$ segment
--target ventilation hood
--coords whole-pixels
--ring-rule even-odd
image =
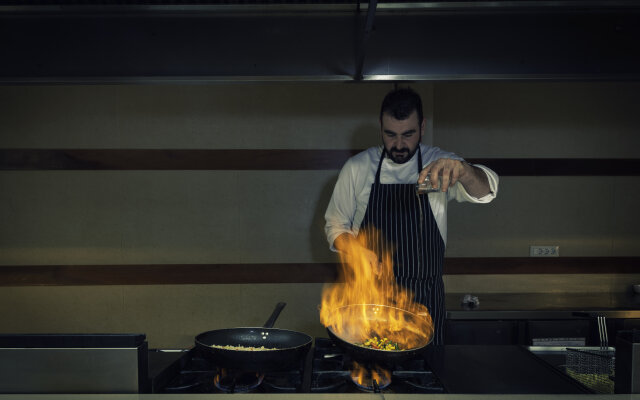
[[[58,83],[125,83],[254,81],[499,80],[637,80],[640,76],[640,1],[499,1],[369,2],[365,3],[341,2],[202,1],[198,2],[141,1],[67,2],[42,0],[25,5],[20,1],[0,3],[0,42],[3,58],[0,68],[0,84]]]

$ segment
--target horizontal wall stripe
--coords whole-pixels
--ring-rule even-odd
[[[362,150],[344,150],[270,149],[255,150],[247,149],[214,150],[192,149],[0,149],[0,170],[327,170],[340,169],[348,158]],[[469,158],[468,162],[484,164],[493,169],[502,176],[640,176],[640,159],[544,158]]]
[[[285,263],[281,264],[167,264],[145,265],[48,265],[0,266],[0,286],[54,286],[77,285],[157,285],[255,283],[320,283],[336,281],[339,264],[334,263]],[[444,271],[446,275],[479,274],[563,274],[640,273],[640,257],[561,257],[557,258],[445,258]]]
[[[485,159],[469,159],[468,162],[482,164],[488,166],[502,176],[640,176],[640,159],[607,159],[563,158],[530,158],[524,159],[502,158]]]
[[[178,149],[172,150],[150,149],[0,149],[0,168],[6,170],[290,170],[309,170],[338,169],[352,155],[357,153],[357,150],[209,150],[194,149],[190,150]]]
[[[187,264],[123,265],[72,265],[0,266],[0,286],[82,285],[161,285],[184,284],[218,284],[241,283],[309,283],[335,281],[337,274],[337,264],[330,263],[297,264],[285,263],[283,264]]]
[[[466,257],[462,258],[445,258],[444,273],[448,275],[473,274],[479,275],[484,274],[587,274],[610,273],[640,273],[640,257],[545,257],[541,258],[533,257],[497,257],[481,258]]]

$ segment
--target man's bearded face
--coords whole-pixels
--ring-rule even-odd
[[[381,123],[382,137],[383,144],[389,157],[396,163],[402,164],[411,159],[417,150],[424,130],[424,121],[418,121],[418,116],[415,110],[409,117],[403,120],[399,120],[386,113],[383,114]]]

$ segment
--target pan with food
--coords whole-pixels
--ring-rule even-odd
[[[308,352],[311,346],[312,338],[304,333],[281,329],[272,328],[276,320],[286,303],[278,303],[272,314],[263,327],[232,328],[207,331],[196,336],[195,343],[197,348],[218,366],[238,370],[264,372],[286,370],[298,367]]]
[[[365,304],[355,304],[338,308],[335,312],[350,316],[342,319],[342,326],[331,326],[327,327],[328,334],[336,344],[342,348],[357,361],[391,365],[397,364],[412,358],[423,352],[432,341],[433,333],[433,325],[429,316],[424,316],[405,310],[383,305]],[[396,329],[394,337],[401,337],[403,340],[395,340],[379,333],[388,330],[388,315],[393,315],[395,320],[404,322],[404,328]],[[363,331],[354,327],[366,326],[370,329],[363,338]]]

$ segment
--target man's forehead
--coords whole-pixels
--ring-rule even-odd
[[[382,124],[383,128],[393,126],[397,126],[418,128],[420,124],[418,118],[417,111],[414,110],[409,116],[408,118],[400,120],[397,119],[390,114],[385,112],[382,116]]]

